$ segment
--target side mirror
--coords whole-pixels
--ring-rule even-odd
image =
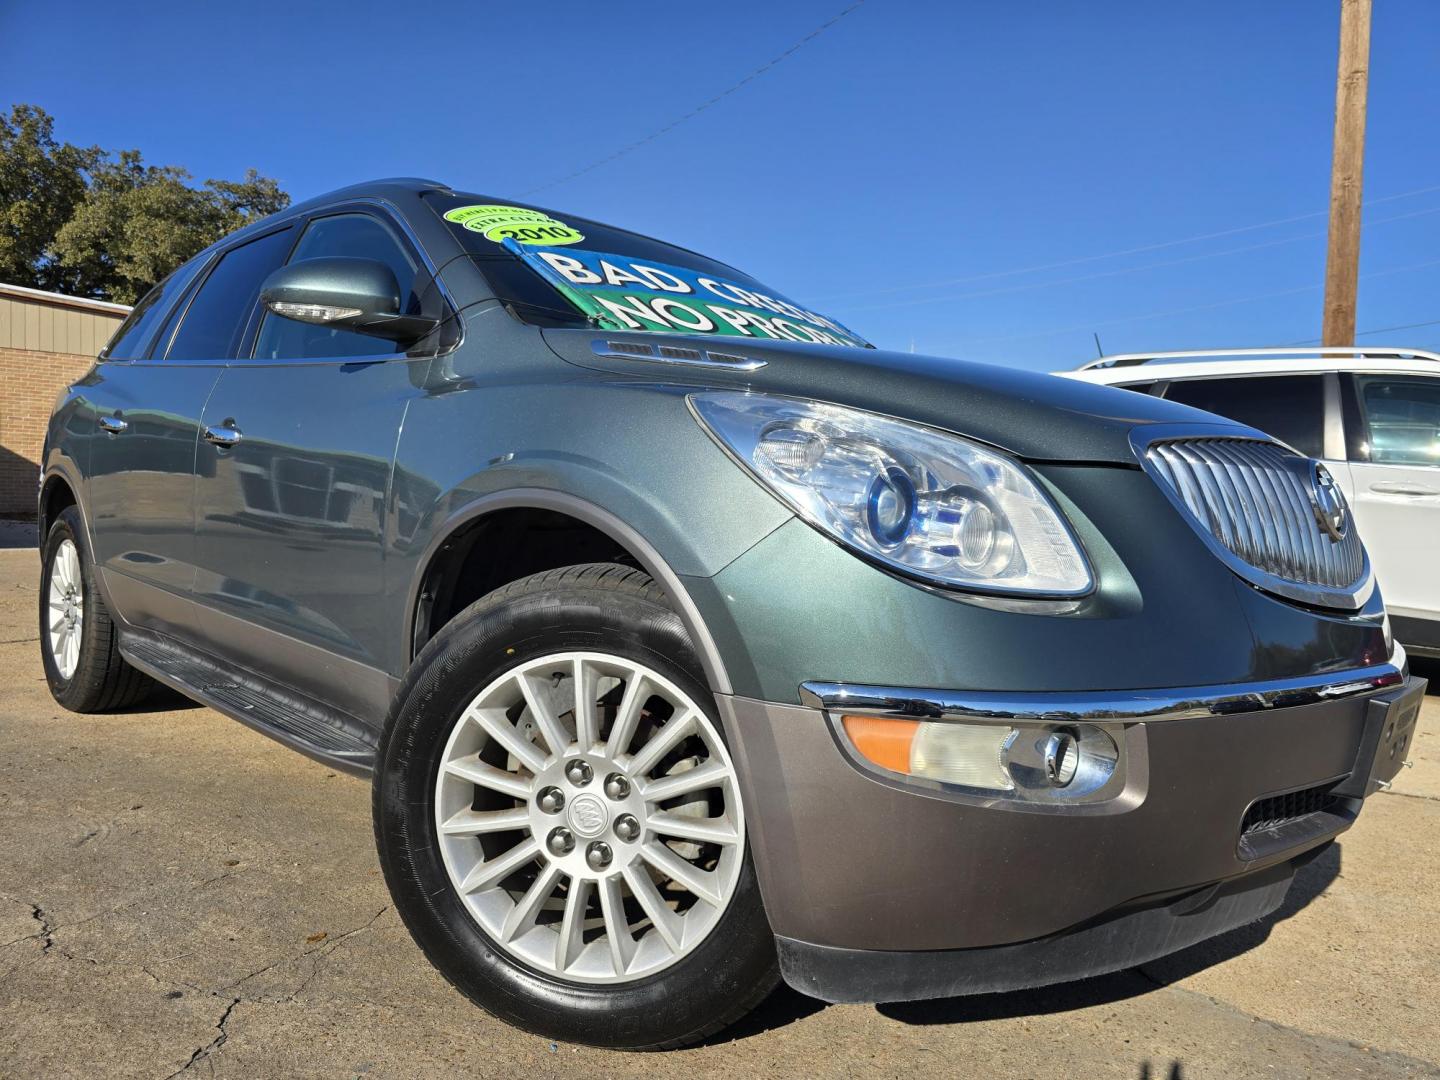
[[[400,288],[392,271],[380,261],[343,257],[322,257],[298,261],[274,271],[263,283],[260,298],[267,310],[279,316],[307,323],[337,327],[401,343],[415,343],[439,325],[435,318],[401,314]]]

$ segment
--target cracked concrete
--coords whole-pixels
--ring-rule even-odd
[[[216,1051],[228,1040],[229,1034],[227,1028],[231,1015],[241,1002],[241,998],[232,998],[215,1024],[217,1034],[210,1042],[196,1049],[182,1067],[167,1076],[164,1080],[171,1080],[187,1072],[198,1063],[203,1061]]]
[[[390,906],[372,849],[368,789],[207,710],[162,700],[143,713],[80,717],[59,711],[46,692],[31,631],[37,567],[33,551],[0,551],[0,1069],[2,1077],[509,1076],[595,1075],[648,1077],[917,1075],[1152,1078],[1440,1076],[1440,957],[1430,945],[1440,934],[1440,696],[1427,699],[1411,769],[1401,773],[1394,793],[1376,797],[1341,843],[1301,872],[1284,908],[1274,918],[1129,973],[1028,993],[905,1005],[827,1007],[784,990],[714,1044],[665,1055],[622,1055],[550,1043],[510,1029],[469,1005],[425,963]]]

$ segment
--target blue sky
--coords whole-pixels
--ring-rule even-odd
[[[1094,356],[1093,330],[1108,352],[1295,343],[1319,337],[1339,0],[1227,0],[1206,4],[868,0],[785,60],[668,133],[572,180],[551,184],[672,122],[786,50],[851,1],[590,4],[533,0],[523,4],[71,3],[0,7],[0,105],[31,101],[54,113],[61,138],[142,151],[151,163],[184,165],[199,177],[237,177],[253,165],[301,199],[362,178],[425,175],[465,188],[533,201],[659,236],[736,264],[796,300],[828,312],[882,346],[1045,369],[1072,366]],[[1432,71],[1440,48],[1440,7],[1431,0],[1377,0],[1374,27],[1359,330],[1440,320],[1440,98]],[[1363,337],[1364,342],[1440,346],[1440,324]]]

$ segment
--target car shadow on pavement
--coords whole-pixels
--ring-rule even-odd
[[[761,1004],[735,1023],[703,1040],[697,1045],[718,1045],[745,1039],[787,1026],[828,1008],[827,1003],[807,996],[782,983]]]
[[[1410,656],[1409,661],[1411,674],[1428,679],[1429,683],[1426,692],[1428,696],[1440,696],[1440,660],[1422,657]]]
[[[154,690],[138,703],[119,709],[111,710],[108,715],[153,714],[200,709],[206,707],[193,700],[164,684],[157,684]]]
[[[1281,907],[1265,919],[1135,968],[1083,981],[1023,991],[934,1000],[876,1005],[879,1012],[892,1019],[914,1025],[959,1024],[1065,1012],[1108,1004],[1146,994],[1252,950],[1264,942],[1275,925],[1302,910],[1323,893],[1340,874],[1341,845],[1334,842],[1298,871]]]

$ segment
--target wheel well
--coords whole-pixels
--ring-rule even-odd
[[[42,545],[50,527],[58,516],[68,507],[77,505],[77,500],[68,482],[61,477],[56,476],[49,479],[43,487],[40,502],[40,515],[38,523],[39,540]]]
[[[463,525],[443,543],[424,574],[415,617],[411,656],[418,654],[428,640],[469,605],[494,590],[526,576],[559,567],[596,562],[612,562],[639,568],[641,564],[622,544],[590,524],[557,511],[532,508],[500,509]]]

